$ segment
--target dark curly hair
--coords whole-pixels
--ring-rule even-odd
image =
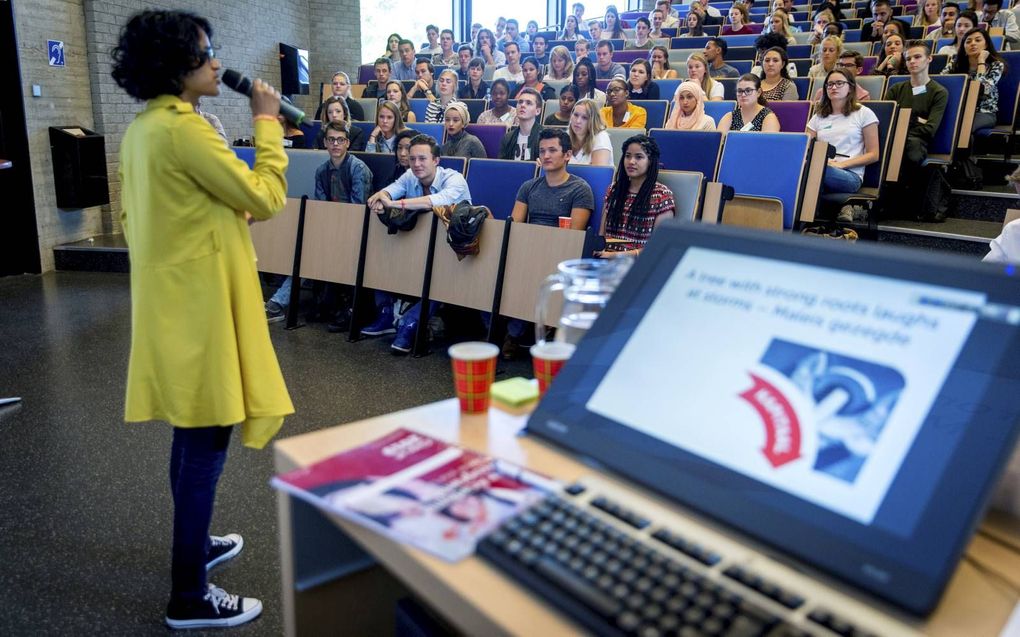
[[[626,230],[636,232],[640,223],[640,215],[648,211],[651,204],[651,196],[658,178],[660,158],[660,150],[655,139],[644,135],[635,135],[625,140],[622,145],[622,149],[614,183],[610,191],[605,207],[606,222],[605,227],[606,232],[618,234]],[[623,216],[625,204],[630,190],[630,179],[624,167],[625,157],[628,147],[633,144],[638,144],[648,157],[649,165],[645,178],[631,205],[629,224],[624,221]]]
[[[111,52],[114,63],[111,75],[118,85],[137,100],[147,100],[162,95],[179,95],[183,90],[183,79],[187,74],[203,65],[207,60],[207,53],[200,48],[199,32],[200,28],[211,39],[213,34],[211,26],[206,19],[189,12],[148,10],[134,15],[121,31],[118,44]]]

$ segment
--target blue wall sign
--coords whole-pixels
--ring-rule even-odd
[[[50,66],[65,67],[64,48],[64,44],[62,41],[48,40],[48,58]]]

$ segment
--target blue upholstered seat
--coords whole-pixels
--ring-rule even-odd
[[[668,112],[670,98],[665,98],[658,100],[632,100],[631,103],[645,109],[647,113],[646,128],[661,128],[665,123],[665,119]]]
[[[671,170],[697,172],[703,174],[707,180],[714,180],[716,174],[722,143],[722,133],[714,131],[683,131],[659,129],[650,130],[650,136],[655,139],[660,149],[660,162],[665,170]]]
[[[466,127],[467,132],[479,138],[489,158],[495,159],[499,158],[500,148],[501,141],[507,132],[507,128],[500,124],[471,124]]]
[[[769,107],[775,114],[780,123],[780,130],[783,132],[804,132],[809,116],[811,105],[810,101],[777,101],[769,103]]]
[[[588,183],[593,192],[595,209],[589,221],[589,227],[598,231],[601,226],[601,222],[603,211],[604,198],[607,190],[613,181],[614,170],[613,166],[572,165],[568,163],[567,172],[583,179]]]
[[[930,78],[946,88],[949,93],[946,108],[941,123],[929,148],[929,155],[946,155],[947,159],[930,157],[924,163],[933,163],[946,164],[951,162],[957,140],[959,125],[961,120],[964,96],[968,78],[964,75],[938,75]],[[891,76],[886,86],[890,87],[905,81],[909,81],[909,76]]]
[[[445,168],[454,170],[463,174],[466,170],[466,159],[462,157],[447,157],[445,156],[440,158],[439,166]]]
[[[797,214],[801,186],[810,139],[806,134],[788,133],[730,132],[727,136],[723,149],[717,181],[734,188],[735,194],[779,199],[783,206],[783,229],[791,229]]]
[[[496,219],[507,219],[512,211],[519,186],[536,175],[537,167],[535,162],[492,159],[470,159],[468,163],[466,178],[474,205],[487,205]]]
[[[691,221],[695,220],[699,212],[702,186],[705,181],[702,173],[682,171],[660,170],[658,176],[658,181],[666,186],[673,192],[676,209],[676,218]]]

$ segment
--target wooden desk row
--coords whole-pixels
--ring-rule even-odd
[[[387,235],[387,227],[362,205],[318,201],[304,198],[288,200],[285,210],[269,221],[253,224],[251,232],[260,271],[356,286],[355,319],[351,329],[351,341],[357,338],[371,298],[362,292],[376,290],[421,298],[424,307],[430,300],[490,312],[494,315],[533,321],[538,288],[562,261],[591,253],[595,233],[486,218],[480,234],[479,254],[460,259],[446,243],[445,228],[431,212],[420,215],[414,229]],[[424,354],[425,338],[416,339],[414,354]],[[422,334],[427,320],[418,321]]]

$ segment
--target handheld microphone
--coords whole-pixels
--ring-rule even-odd
[[[250,98],[252,94],[252,81],[235,70],[229,69],[223,73],[222,79],[223,83],[233,90],[243,94]],[[286,119],[296,125],[300,125],[306,117],[305,113],[287,101],[281,99],[280,112]]]

